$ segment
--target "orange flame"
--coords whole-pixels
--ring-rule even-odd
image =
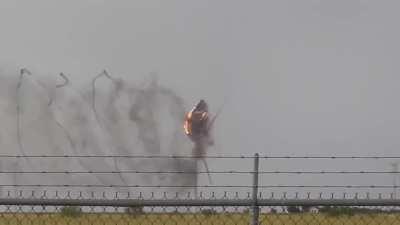
[[[208,112],[202,112],[200,115],[200,112],[193,112],[193,110],[188,113],[187,114],[184,123],[183,127],[186,135],[192,135],[192,129],[193,113],[197,114],[196,115],[195,119],[198,118],[197,115],[201,116],[200,117],[199,119],[202,121],[206,122],[206,121],[208,117]]]
[[[191,127],[192,111],[190,111],[186,116],[184,123],[184,130],[186,135],[191,135],[191,131],[192,131]]]

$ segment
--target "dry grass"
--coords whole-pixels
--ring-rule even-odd
[[[172,225],[201,224],[248,225],[250,220],[250,214],[231,213],[210,215],[194,214],[180,214],[176,213],[164,214],[152,214],[132,215],[113,213],[103,213],[99,214],[91,213],[86,213],[76,218],[68,217],[62,215],[58,213],[41,213],[37,214],[29,213],[2,213],[0,216],[0,225],[6,224],[11,225],[25,225],[23,224],[36,225],[54,224],[61,225],[90,225],[94,224],[111,225],[125,225]],[[362,225],[366,224],[375,225],[400,225],[400,214],[363,214],[351,216],[340,216],[334,217],[323,214],[264,214],[259,217],[262,225],[354,225]]]

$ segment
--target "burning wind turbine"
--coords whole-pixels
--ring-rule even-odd
[[[190,139],[194,143],[193,154],[196,158],[197,157],[202,160],[207,171],[209,182],[212,183],[211,177],[209,171],[207,163],[204,157],[206,153],[207,148],[214,145],[214,141],[211,135],[211,130],[216,118],[218,114],[211,118],[210,119],[210,114],[208,110],[208,105],[204,100],[200,100],[193,108],[193,109],[186,114],[183,127],[185,133]]]

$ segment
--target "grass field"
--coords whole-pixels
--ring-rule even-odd
[[[178,214],[174,213],[168,214],[146,214],[134,216],[132,215],[112,213],[108,214],[105,213],[101,214],[90,213],[84,214],[76,218],[67,217],[58,213],[50,214],[16,213],[2,213],[0,216],[0,225],[25,225],[23,224],[35,225],[55,224],[62,225],[110,225],[140,225],[185,225],[200,224],[204,225],[208,224],[225,225],[248,225],[250,220],[250,215],[237,213],[227,214],[204,215],[200,214]],[[313,214],[305,213],[303,214],[263,214],[260,216],[261,224],[266,225],[366,225],[400,225],[400,214],[363,214],[351,216],[328,216],[324,214]]]

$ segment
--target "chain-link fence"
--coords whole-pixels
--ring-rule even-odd
[[[93,198],[84,198],[80,193],[74,193],[75,197],[49,198],[48,194],[42,193],[41,197],[31,198],[33,197],[5,198],[0,199],[0,224],[147,224],[151,225],[182,224],[261,224],[267,225],[278,224],[282,225],[341,224],[400,224],[400,201],[393,199],[285,199],[258,199],[256,206],[252,199],[214,199],[206,198],[188,199],[181,198],[161,199],[146,199],[130,198],[106,199],[101,197]],[[255,217],[254,209],[259,210],[259,215]]]
[[[29,176],[31,182],[17,183],[0,182],[0,224],[147,224],[151,225],[166,224],[243,224],[288,225],[347,224],[351,225],[372,224],[400,224],[400,201],[397,197],[397,170],[346,170],[343,163],[332,164],[335,168],[340,166],[341,170],[303,169],[311,164],[309,160],[328,160],[332,161],[347,160],[353,165],[355,160],[396,160],[400,157],[324,157],[318,156],[292,157],[288,156],[272,157],[254,155],[256,156],[218,156],[205,158],[220,160],[224,159],[250,161],[248,170],[231,169],[203,171],[199,170],[125,170],[105,171],[65,170],[37,170],[21,171],[1,170],[0,175],[8,175]],[[180,159],[194,159],[195,164],[198,158],[190,156],[22,156],[0,155],[0,158],[21,160],[28,157],[35,159],[55,159],[70,160],[76,158],[96,159],[101,158],[155,160],[174,160],[174,163],[181,163]],[[84,175],[89,177],[94,174],[104,176],[123,176],[127,180],[131,174],[137,183],[116,184],[112,183],[93,183],[80,179],[75,183],[68,183],[71,179],[66,179],[64,183],[56,182],[51,183],[51,176],[71,177]],[[179,176],[192,176],[195,183],[182,183],[178,182],[165,184],[161,181],[168,180],[163,176],[175,176],[174,181],[180,181]],[[201,174],[210,174],[219,177],[214,184],[203,184],[198,181]],[[281,170],[279,166],[291,166],[293,160],[307,160],[307,164],[301,163],[294,163],[302,169]],[[305,180],[304,176],[320,176],[330,179],[334,182],[328,184],[326,180]],[[378,183],[383,175],[393,184]],[[156,176],[157,185],[148,181],[150,176]],[[288,160],[275,166],[273,160]],[[330,165],[326,162],[317,166],[326,168]],[[350,183],[343,176],[353,176]],[[225,179],[236,183],[232,184],[223,183]],[[276,170],[265,168],[266,161],[268,166]],[[235,180],[230,179],[226,176],[235,176]],[[281,175],[290,177],[278,179]],[[137,180],[137,175],[143,175]],[[36,181],[35,176],[41,176]],[[144,184],[139,182],[149,182]]]

